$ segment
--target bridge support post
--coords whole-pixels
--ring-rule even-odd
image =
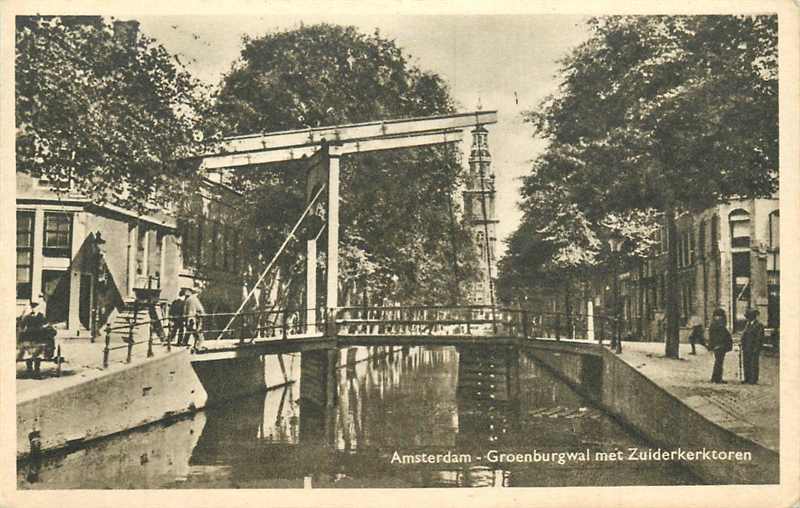
[[[340,155],[335,147],[330,147],[328,161],[328,187],[327,236],[326,305],[329,309],[338,307],[338,262],[339,254],[338,250],[339,236],[339,214],[340,174]]]
[[[315,333],[317,330],[316,324],[317,320],[317,311],[316,278],[317,272],[316,268],[317,260],[317,247],[315,239],[309,239],[306,243],[307,260],[306,267],[306,299],[305,303],[306,331],[307,334]]]

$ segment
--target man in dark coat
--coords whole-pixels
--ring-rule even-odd
[[[747,322],[741,338],[741,351],[743,363],[744,378],[743,383],[752,384],[757,384],[759,375],[759,356],[764,337],[764,330],[763,326],[757,319],[758,311],[754,309],[748,309],[745,314]]]
[[[726,353],[732,350],[732,340],[731,335],[726,328],[726,319],[724,310],[718,309],[713,312],[712,322],[709,328],[709,332],[708,349],[714,353],[715,361],[711,381],[713,383],[725,383],[722,378],[723,372],[724,357]]]
[[[169,339],[170,344],[177,337],[176,345],[182,345],[185,331],[185,290],[181,289],[177,297],[170,305],[169,311],[172,324]]]

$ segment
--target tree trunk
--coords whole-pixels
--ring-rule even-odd
[[[679,314],[677,268],[677,229],[675,221],[675,211],[672,203],[666,203],[665,212],[667,235],[667,256],[665,298],[666,330],[665,357],[679,359]]]
[[[643,339],[644,301],[644,287],[643,283],[644,277],[644,260],[639,258],[638,263],[637,305],[638,309],[637,324],[637,335],[639,340]]]

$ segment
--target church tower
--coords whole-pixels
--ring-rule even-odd
[[[464,192],[464,203],[465,219],[470,230],[479,256],[478,281],[472,284],[468,293],[469,304],[490,305],[495,303],[496,253],[496,226],[499,221],[495,218],[495,176],[491,168],[491,158],[488,146],[488,132],[484,126],[478,124],[472,132],[472,142],[469,159],[469,173],[466,190]]]

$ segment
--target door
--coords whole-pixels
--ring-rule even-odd
[[[59,324],[63,323],[66,327],[69,313],[69,279],[67,270],[42,270],[42,288],[46,303],[46,316],[49,322],[53,324]]]
[[[86,329],[91,329],[91,314],[93,295],[93,277],[89,274],[82,273],[80,277],[79,304],[78,314],[81,325]]]

